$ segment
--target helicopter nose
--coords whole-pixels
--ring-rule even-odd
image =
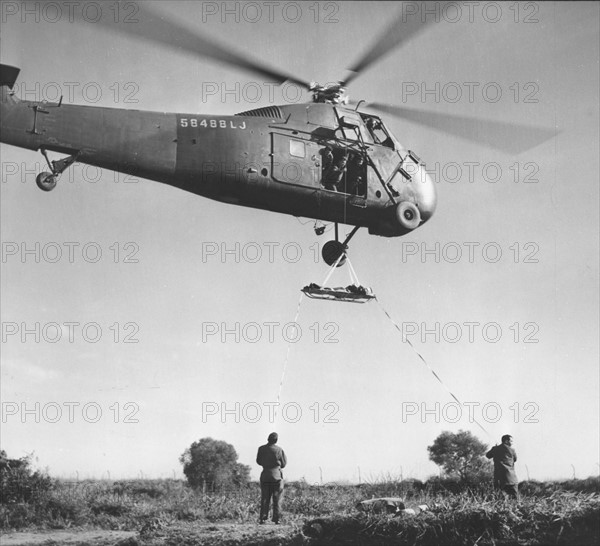
[[[416,168],[415,176],[412,177],[416,194],[416,199],[422,222],[426,222],[435,212],[437,201],[437,194],[435,185],[425,168],[424,164],[419,164]]]

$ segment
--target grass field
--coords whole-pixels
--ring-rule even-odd
[[[35,531],[53,544],[61,543],[58,532],[94,530],[130,531],[135,533],[119,542],[123,545],[242,545],[255,544],[280,545],[321,544],[368,545],[391,544],[429,545],[531,545],[552,544],[595,545],[600,543],[600,480],[596,478],[549,483],[525,482],[520,485],[522,496],[518,502],[497,498],[486,484],[463,490],[454,482],[387,481],[356,486],[329,485],[315,486],[301,482],[287,483],[284,501],[284,525],[257,525],[259,493],[258,483],[240,489],[202,494],[178,480],[89,481],[68,482],[45,479],[38,475],[40,483],[5,483],[0,511],[0,526],[3,532]],[[427,504],[431,510],[415,515],[362,514],[355,509],[356,502],[373,497],[391,496],[405,498],[407,506]],[[69,544],[116,544],[93,539],[87,538]]]

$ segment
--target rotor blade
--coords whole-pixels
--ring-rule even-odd
[[[400,14],[386,30],[381,33],[379,37],[367,52],[349,69],[352,73],[342,82],[346,86],[358,76],[360,72],[364,70],[387,54],[393,49],[407,42],[433,23],[436,17],[426,17],[423,22],[421,15],[411,11],[415,7],[415,3],[410,2],[408,3],[403,3]],[[453,4],[457,5],[457,2],[437,2],[436,9],[442,12],[446,4]]]
[[[258,74],[280,84],[287,80],[308,89],[309,83],[295,77],[272,68],[241,53],[236,52],[207,38],[155,11],[140,3],[136,4],[138,9],[135,15],[137,22],[117,24],[104,17],[98,22],[107,28],[116,30],[128,36],[134,36],[143,40],[164,45],[171,48],[220,61]],[[85,10],[75,10],[75,13],[85,13]],[[83,21],[82,16],[78,20]]]
[[[524,152],[554,137],[559,131],[554,128],[548,128],[531,126],[515,123],[481,119],[468,116],[445,114],[378,103],[371,103],[367,106],[428,127],[503,151],[512,154]]]

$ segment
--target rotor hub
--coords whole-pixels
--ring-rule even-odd
[[[346,91],[346,87],[343,86],[341,82],[328,84],[323,86],[315,82],[310,82],[309,91],[313,92],[313,102],[318,103],[340,104],[343,105],[348,104],[349,98]]]

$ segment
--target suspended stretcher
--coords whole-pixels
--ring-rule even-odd
[[[375,298],[371,288],[353,284],[346,287],[337,287],[333,288],[327,287],[322,287],[312,282],[310,285],[304,287],[302,290],[308,297],[315,299],[320,299],[359,303],[365,303]]]
[[[322,286],[315,283],[310,284],[301,289],[302,292],[312,299],[317,299],[358,303],[365,303],[376,298],[371,288],[362,286],[359,280],[347,254],[343,251],[332,266]],[[351,280],[351,284],[345,287],[328,287],[327,283],[332,274],[335,270],[342,259],[345,259],[348,265]]]

